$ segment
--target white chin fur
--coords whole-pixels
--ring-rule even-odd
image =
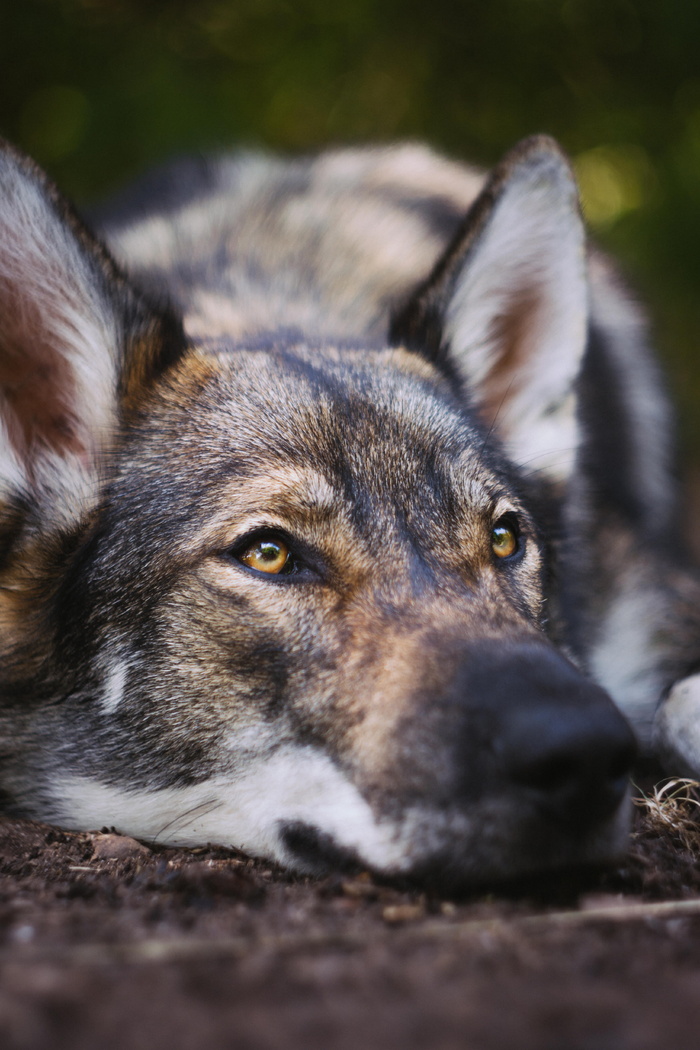
[[[694,776],[700,776],[700,673],[678,681],[673,688],[659,710],[656,720],[654,736],[656,745],[670,773]]]
[[[331,836],[338,846],[355,852],[368,865],[394,874],[408,867],[410,851],[406,829],[389,822],[378,822],[366,800],[329,758],[308,747],[289,747],[277,751],[234,779],[214,778],[192,786],[157,789],[124,789],[79,776],[64,777],[55,783],[55,818],[61,825],[81,829],[108,826],[134,837],[173,846],[194,846],[209,842],[236,847],[248,853],[298,867],[298,861],[287,853],[280,834],[282,824],[302,821]]]
[[[54,805],[48,817],[66,828],[85,829],[112,827],[124,834],[170,846],[190,847],[210,843],[235,847],[249,854],[270,859],[297,870],[315,874],[313,862],[307,864],[288,848],[282,834],[287,824],[302,823],[330,838],[335,846],[354,855],[361,864],[389,875],[406,874],[422,859],[439,856],[450,842],[467,844],[465,879],[491,873],[496,877],[506,877],[538,867],[538,857],[514,854],[507,828],[514,829],[512,807],[496,804],[486,805],[476,823],[468,815],[412,808],[400,821],[378,819],[358,790],[327,756],[309,747],[291,745],[252,760],[245,771],[227,778],[220,775],[196,785],[157,789],[125,789],[80,776],[64,777],[54,783]],[[559,854],[554,845],[550,856],[541,858],[545,867],[576,863],[603,863],[623,854],[629,825],[628,805],[622,805],[614,818],[579,847],[564,843]]]

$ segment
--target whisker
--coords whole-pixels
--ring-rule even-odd
[[[159,829],[153,841],[157,842],[158,838],[176,825],[179,825],[179,831],[188,826],[196,820],[198,816],[206,815],[223,806],[223,801],[212,798],[198,804],[182,812]],[[185,823],[180,823],[188,817],[191,818]]]
[[[554,447],[536,454],[523,461],[523,464],[531,463],[535,461],[552,455],[553,453],[566,454],[577,451],[578,446],[573,446],[569,447]]]
[[[559,453],[563,456],[577,450],[576,446],[569,448],[559,448],[542,452],[530,457],[522,462],[521,467],[530,464],[534,464],[538,461],[552,456],[552,453]],[[528,471],[521,470],[520,475],[525,480],[534,475],[541,472],[542,468],[535,465]]]
[[[501,399],[495,414],[492,420],[481,447],[480,453],[483,454],[494,431],[502,409],[512,387],[515,377],[513,377],[507,387]]]

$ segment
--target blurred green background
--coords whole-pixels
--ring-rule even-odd
[[[687,459],[700,463],[700,273],[700,3],[687,0],[319,0],[0,0],[0,131],[35,156],[78,202],[98,198],[153,162],[174,154],[244,144],[298,151],[346,141],[420,138],[454,155],[489,165],[519,138],[538,130],[553,133],[575,159],[589,222],[598,241],[617,255],[652,316],[656,335],[681,412],[681,436]]]

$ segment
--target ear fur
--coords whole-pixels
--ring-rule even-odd
[[[0,140],[0,504],[24,502],[41,508],[41,517],[67,528],[94,502],[99,458],[112,439],[125,402],[176,355],[183,339],[179,325],[146,305],[120,273],[104,248],[94,239],[43,172],[20,152]]]
[[[497,430],[513,460],[529,470],[538,469],[553,482],[566,479],[572,468],[578,442],[574,386],[581,367],[587,336],[587,287],[584,228],[580,216],[576,184],[568,161],[554,141],[542,135],[521,142],[498,166],[473,205],[455,239],[426,282],[393,321],[392,339],[431,356],[463,381],[486,425]]]

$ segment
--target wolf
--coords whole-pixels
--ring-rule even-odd
[[[572,168],[555,141],[540,135],[518,144],[488,177],[418,145],[338,150],[288,161],[255,152],[179,161],[147,176],[85,222],[32,160],[5,142],[0,151],[0,788],[5,811],[80,829],[107,827],[162,844],[222,843],[311,875],[357,867],[451,889],[612,860],[624,852],[628,821],[628,776],[639,741],[696,768],[700,653],[700,588],[683,546],[673,467],[671,416],[642,318],[607,259],[588,250]]]

